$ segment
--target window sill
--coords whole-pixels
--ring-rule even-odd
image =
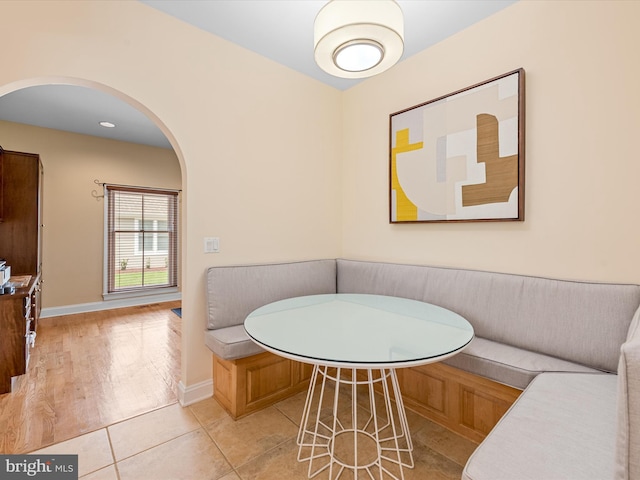
[[[103,293],[103,298],[105,301],[112,300],[118,300],[141,297],[149,297],[157,295],[163,295],[175,293],[179,292],[178,287],[160,287],[158,288],[149,288],[137,291],[132,291],[112,293]]]

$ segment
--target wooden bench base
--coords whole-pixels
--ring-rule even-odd
[[[213,355],[213,367],[214,397],[230,414],[235,419],[264,408],[292,395],[307,390],[312,372],[312,365],[299,363],[273,354],[268,351],[254,356],[233,360],[225,360]]]
[[[521,390],[439,363],[398,370],[398,377],[404,403],[406,407],[439,424],[475,442],[481,442],[520,395]]]
[[[439,363],[410,368],[398,369],[397,373],[405,407],[475,442],[481,442],[521,393],[521,390]],[[236,419],[271,405],[308,388],[313,367],[265,352],[257,355],[235,360],[225,360],[213,355],[214,398]]]

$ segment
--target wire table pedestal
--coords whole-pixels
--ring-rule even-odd
[[[244,323],[245,332],[256,343],[266,350],[286,358],[314,365],[297,439],[299,462],[308,462],[308,477],[313,478],[323,472],[322,478],[332,480],[352,478],[405,480],[405,470],[414,467],[412,442],[395,369],[434,363],[455,355],[466,347],[474,337],[473,327],[460,315],[438,306],[410,299],[381,295],[338,293],[287,298],[259,307],[248,315]]]
[[[403,468],[413,468],[413,447],[395,368],[361,369],[315,365],[308,391],[297,440],[299,447],[298,462],[309,461],[308,477],[312,478],[328,469],[330,480],[338,480],[345,470],[353,472],[353,479],[359,478],[357,474],[366,472],[371,479],[391,478],[397,480],[404,479]]]

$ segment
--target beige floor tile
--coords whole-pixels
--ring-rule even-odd
[[[202,426],[207,426],[214,422],[226,417],[229,415],[213,397],[207,399],[189,406],[190,410],[196,417]]]
[[[184,408],[177,404],[169,406],[108,427],[109,434],[115,457],[118,461],[170,440],[178,436],[198,429],[200,425],[193,413],[188,408]]]
[[[117,463],[121,480],[141,480],[145,479],[164,480],[217,480],[224,477],[231,479],[235,477],[227,475],[233,470],[220,451],[203,429],[198,429]]]
[[[108,438],[106,429],[101,429],[45,448],[31,453],[54,454],[78,454],[78,463],[79,477],[98,470],[114,463]]]
[[[462,473],[462,466],[432,450],[422,445],[416,445],[414,442],[414,448],[413,457],[415,465],[413,469],[404,469],[405,480],[460,480]]]
[[[423,418],[424,426],[411,434],[415,445],[423,445],[454,461],[460,466],[464,466],[471,455],[478,445],[470,440],[465,439],[443,427],[427,420]]]
[[[275,407],[292,421],[296,426],[300,425],[307,395],[306,391],[282,401],[276,404]],[[332,416],[335,390],[331,384],[324,391],[322,403],[321,418],[328,422]],[[338,409],[340,419],[351,418],[352,404],[350,392],[346,387],[343,387],[339,396]],[[319,385],[315,390],[310,415],[310,423],[307,424],[307,428],[315,423],[319,401],[319,397],[321,389]],[[359,411],[361,412],[360,419],[364,419],[368,411],[366,408],[360,406]]]
[[[270,407],[235,421],[228,416],[207,427],[207,431],[233,466],[237,467],[290,439],[295,438],[297,431],[296,425],[274,407]]]
[[[307,478],[309,462],[297,462],[298,447],[295,441],[299,422],[306,396],[305,392],[280,402],[273,406],[234,422],[212,397],[184,409],[176,404],[111,426],[105,429],[49,447],[34,453],[77,453],[79,458],[81,480],[145,480],[149,478],[161,480],[295,480]],[[404,480],[459,480],[464,465],[477,445],[418,415],[407,409],[407,416],[414,444],[414,469],[404,468]],[[329,472],[328,468],[317,475],[313,480],[329,480]],[[354,448],[348,441],[341,457],[346,459]],[[353,473],[345,470],[340,478],[344,480],[353,480]],[[371,478],[365,471],[359,471],[358,480]],[[395,475],[399,474],[396,466],[385,464]],[[313,468],[321,468],[324,464],[317,461]],[[111,448],[119,461],[115,466]],[[323,413],[330,414],[330,407],[323,407]]]
[[[245,464],[237,469],[238,473],[243,480],[260,480],[264,479],[293,480],[307,479],[308,469],[308,463],[302,463],[297,461],[297,457],[298,447],[294,438],[290,440]]]
[[[298,447],[293,439],[236,469],[242,480],[299,480],[307,478],[309,470],[309,462],[297,462]],[[421,447],[414,451],[415,468],[403,468],[404,480],[459,480],[461,473],[461,468],[451,461],[428,449]],[[363,470],[359,471],[357,480],[371,480],[371,476],[378,478],[378,470],[372,469],[371,474]],[[315,475],[314,480],[330,480],[328,468]],[[340,480],[354,480],[354,475],[351,470],[346,470],[340,476]],[[400,478],[400,472],[386,461],[384,466]],[[323,468],[324,464],[322,460],[317,460],[312,468],[317,469]],[[338,472],[335,466],[332,475],[334,479]],[[391,477],[383,473],[383,479],[387,480]]]
[[[115,466],[111,465],[97,471],[81,477],[80,476],[81,480],[119,480],[118,477]]]
[[[243,480],[234,472],[230,472],[230,473],[220,478],[219,480]]]
[[[432,423],[431,421],[425,418],[410,410],[405,410],[407,420],[409,429],[412,435],[412,436],[419,431],[427,426],[431,425]]]
[[[299,425],[302,415],[305,403],[307,392],[304,391],[277,403],[275,407],[296,425]]]
[[[295,439],[291,440],[241,466],[237,470],[242,480],[253,480],[277,478],[281,480],[298,479],[307,478],[309,462],[297,462],[298,448]],[[421,443],[414,440],[414,449],[413,454],[414,468],[403,467],[405,480],[459,480],[463,466]],[[419,421],[420,430],[426,433],[435,431],[443,427],[433,426],[429,420],[424,421],[432,427],[424,426]],[[382,465],[399,478],[400,472],[397,466],[385,461]],[[313,477],[317,480],[329,480],[329,474],[327,469]],[[346,470],[340,478],[346,480],[352,480],[354,476],[352,471]],[[370,480],[370,476],[365,470],[359,470],[358,480],[364,479]],[[321,468],[325,465],[325,461],[321,459],[315,461],[313,467],[314,471]],[[347,444],[346,451],[337,455],[345,459],[352,458],[345,452],[353,449]],[[454,449],[459,448],[453,441],[457,438],[454,434],[450,447]],[[403,453],[402,459],[407,462],[410,458]],[[377,478],[377,470],[372,469],[372,475]],[[445,432],[438,432],[443,438],[447,436]],[[337,471],[334,466],[333,477],[337,476]],[[385,474],[383,479],[392,478]],[[304,453],[309,454],[308,448]]]

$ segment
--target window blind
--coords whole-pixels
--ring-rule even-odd
[[[105,185],[105,196],[107,200],[107,293],[113,293],[163,287],[177,287],[177,237],[178,191]]]

